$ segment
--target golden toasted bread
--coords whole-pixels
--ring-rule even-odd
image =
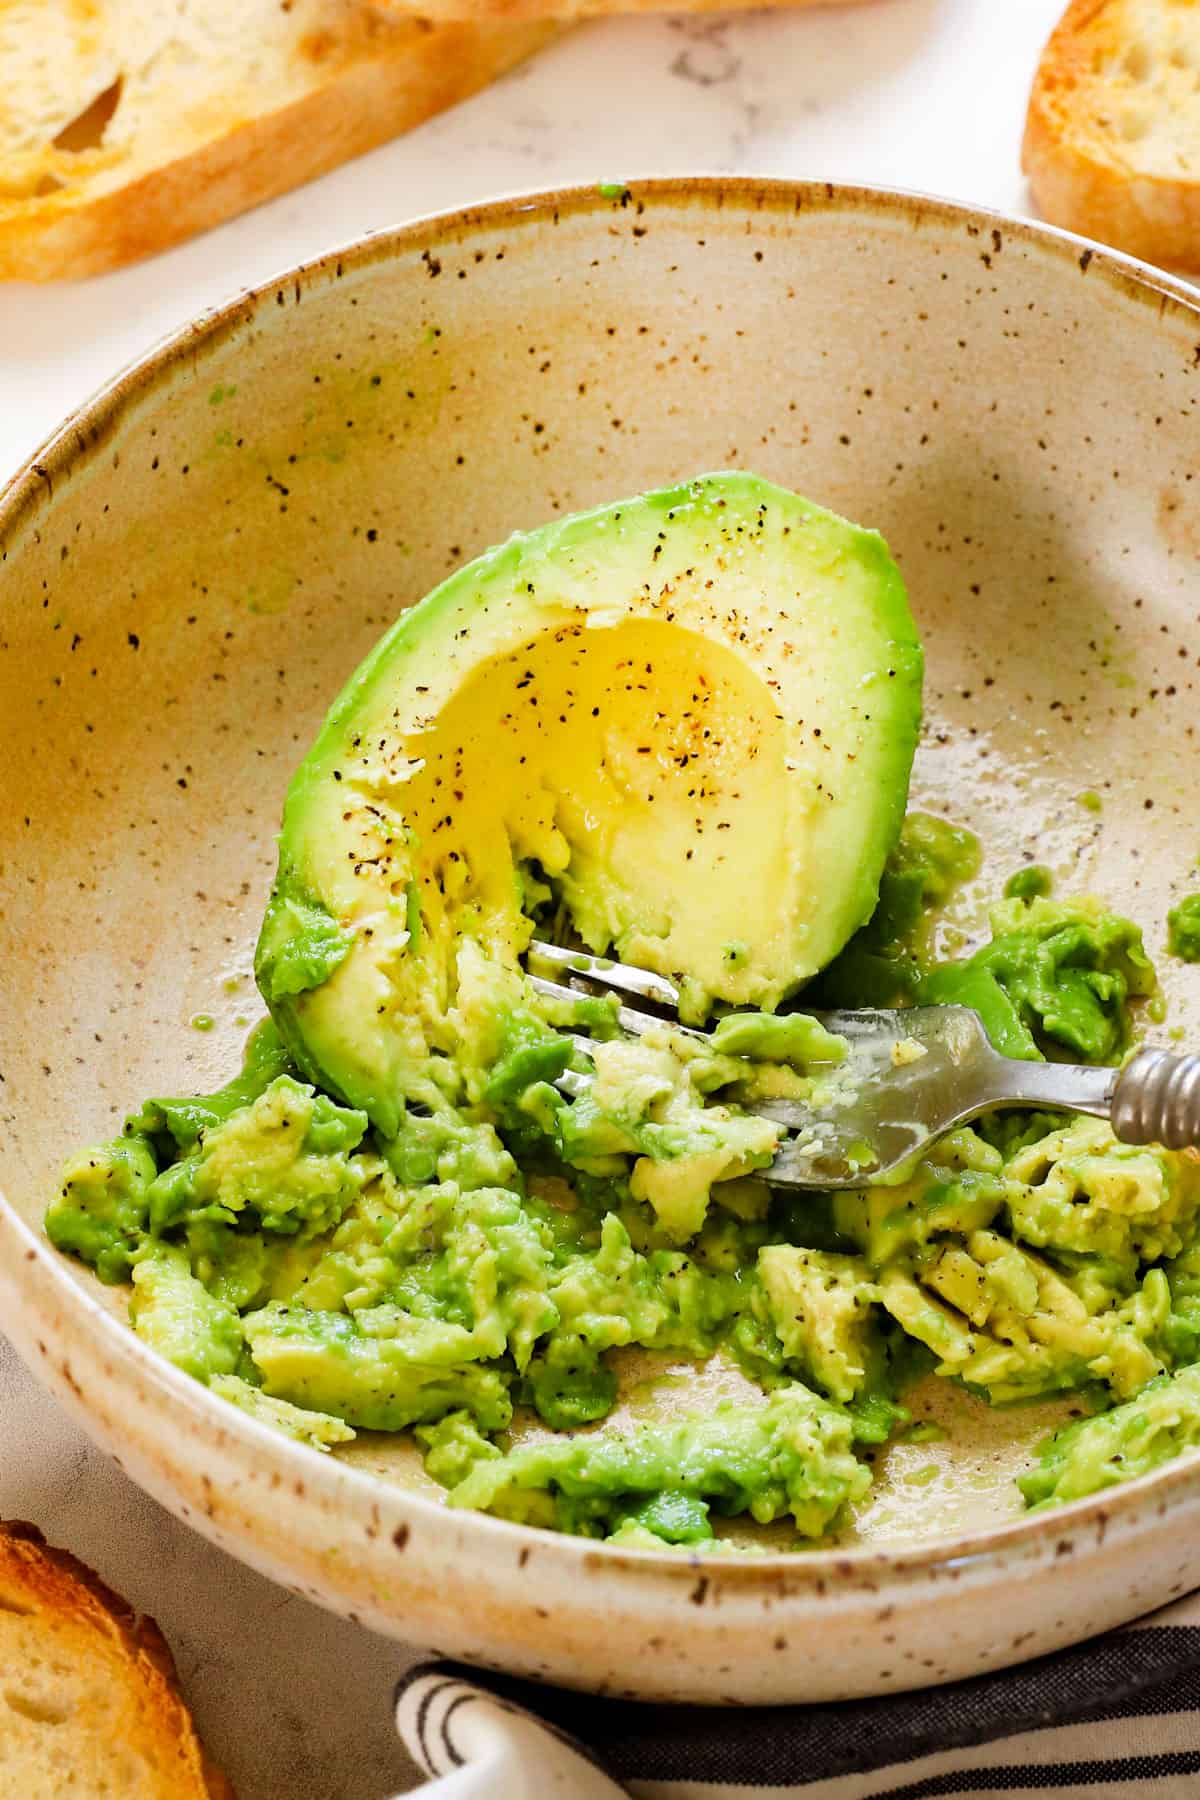
[[[81,0],[0,0],[0,279],[50,279],[104,271],[167,247],[322,173],[467,96],[532,50],[556,28],[550,24],[459,23],[442,27],[362,0]]]
[[[1048,220],[1158,264],[1200,269],[1200,0],[1073,0],[1047,44],[1033,85],[1024,136],[1023,163],[1038,210]]]
[[[520,21],[554,16],[564,21],[607,15],[656,12],[699,13],[785,8],[791,10],[860,3],[864,0],[376,0],[380,6],[394,13],[412,12],[417,9],[427,18],[441,22],[457,19],[464,20]]]
[[[48,1546],[34,1526],[0,1522],[0,1800],[79,1800],[105,1794],[127,1800],[233,1800],[233,1789],[206,1758],[181,1695],[171,1653],[153,1621],[139,1617],[74,1556]]]

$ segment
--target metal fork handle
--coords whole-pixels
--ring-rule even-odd
[[[1019,1062],[998,1058],[989,1078],[995,1087],[989,1103],[1000,1105],[1035,1105],[1110,1117],[1117,1139],[1131,1144],[1160,1143],[1171,1149],[1200,1145],[1200,1055],[1177,1055],[1155,1047],[1140,1050],[1122,1070],[1049,1063]]]
[[[1109,1068],[1011,1059],[993,1051],[987,1058],[968,1097],[971,1116],[997,1108],[1017,1106],[1081,1112],[1108,1118],[1112,1108],[1119,1071]]]
[[[1119,1074],[1112,1097],[1111,1118],[1117,1138],[1134,1144],[1156,1142],[1173,1149],[1200,1145],[1200,1056],[1175,1054],[1150,1047],[1139,1052]]]

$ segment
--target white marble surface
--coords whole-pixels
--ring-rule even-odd
[[[1027,204],[1017,162],[1024,103],[1036,58],[1062,0],[874,0],[874,4],[794,14],[618,21],[583,26],[487,92],[404,139],[177,251],[113,277],[56,289],[0,288],[0,481],[7,477],[71,408],[149,344],[208,305],[364,231],[512,190],[658,173],[723,171],[854,180],[920,189],[1023,212]],[[391,1732],[389,1690],[408,1653],[284,1593],[208,1546],[131,1486],[34,1385],[0,1337],[0,1516],[27,1517],[93,1563],[131,1602],[157,1616],[175,1647],[185,1685],[207,1736],[246,1800],[379,1800],[416,1780]]]

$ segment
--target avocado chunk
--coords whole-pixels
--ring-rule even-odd
[[[96,1269],[100,1279],[111,1285],[127,1279],[146,1230],[149,1214],[149,1192],[158,1172],[152,1146],[144,1135],[135,1134],[75,1153],[63,1167],[59,1194],[46,1210],[45,1225],[48,1236],[59,1250],[75,1254]]]
[[[1168,950],[1171,955],[1189,963],[1200,962],[1200,894],[1192,894],[1185,897],[1168,912]]]
[[[1054,1251],[1103,1256],[1133,1265],[1178,1255],[1193,1237],[1200,1204],[1200,1166],[1195,1158],[1165,1156],[1160,1148],[1119,1143],[1106,1121],[1083,1119],[1016,1151],[1005,1165],[1013,1183],[1008,1202],[1014,1231],[1024,1242]]]
[[[854,1456],[855,1426],[851,1417],[796,1382],[773,1393],[762,1406],[718,1407],[710,1416],[688,1416],[673,1423],[642,1425],[622,1434],[612,1430],[524,1445],[503,1456],[481,1457],[449,1493],[450,1505],[480,1508],[510,1518],[596,1536],[608,1535],[631,1517],[661,1537],[667,1520],[658,1507],[647,1517],[640,1503],[668,1493],[674,1498],[705,1502],[722,1515],[747,1511],[761,1524],[791,1514],[801,1536],[822,1537],[846,1506],[862,1498],[870,1484],[869,1470]],[[687,1507],[686,1534],[693,1540],[701,1536],[703,1515]]]
[[[871,1314],[879,1293],[862,1259],[787,1245],[769,1245],[759,1252],[758,1271],[767,1299],[767,1308],[787,1358],[802,1364],[815,1382],[835,1400],[849,1403],[866,1384],[869,1368],[876,1356]]]
[[[733,1112],[726,1106],[704,1104],[703,1082],[741,1073],[737,1065],[703,1055],[682,1061],[672,1046],[678,1039],[665,1032],[648,1032],[639,1039],[598,1045],[594,1053],[595,1077],[586,1092],[560,1113],[556,1129],[563,1158],[573,1167],[602,1174],[614,1166],[611,1159],[631,1155],[630,1190],[634,1198],[649,1203],[665,1233],[680,1243],[692,1238],[703,1225],[714,1184],[741,1177],[769,1163],[780,1135],[777,1127],[763,1118]]]
[[[288,1075],[279,1075],[252,1102],[229,1113],[223,1122],[201,1132],[194,1150],[159,1174],[149,1188],[149,1217],[156,1232],[199,1218],[230,1224],[248,1210],[265,1230],[282,1234],[314,1235],[334,1226],[364,1185],[364,1170],[349,1154],[359,1145],[367,1126],[366,1116],[344,1108]]]
[[[267,1396],[258,1388],[236,1375],[216,1375],[209,1382],[210,1390],[248,1415],[295,1441],[323,1451],[354,1440],[356,1433],[345,1422],[332,1416],[297,1407],[286,1401]]]
[[[1047,1041],[1090,1063],[1118,1060],[1131,1038],[1127,1000],[1153,994],[1158,983],[1137,925],[1112,913],[1091,896],[1059,901],[1043,896],[1002,900],[990,909],[992,940],[967,961],[933,966],[919,983],[916,997],[926,1004],[962,1004],[976,1009],[994,1046],[1007,1056],[1036,1060]]]
[[[1077,1499],[1148,1473],[1182,1453],[1200,1448],[1200,1365],[1191,1365],[1170,1376],[1162,1376],[1149,1383],[1135,1398],[1096,1417],[1078,1420],[1055,1434],[1041,1446],[1039,1463],[1017,1480],[1028,1507],[1036,1509]]]
[[[1104,1380],[1120,1399],[1134,1393],[1163,1369],[1152,1343],[1169,1310],[1169,1292],[1162,1272],[1152,1271],[1145,1277],[1149,1291],[1135,1295],[1124,1305],[1090,1313],[1086,1300],[1046,1260],[994,1232],[979,1229],[964,1240],[932,1243],[919,1257],[911,1273],[899,1266],[886,1267],[879,1282],[882,1304],[907,1334],[926,1345],[938,1359],[937,1372],[985,1393],[995,1404],[1027,1399]]]
[[[192,1273],[185,1252],[160,1244],[135,1265],[132,1273],[133,1289],[130,1318],[138,1335],[169,1362],[202,1382],[235,1372],[243,1349],[242,1323],[235,1309],[212,1295]]]
[[[752,475],[733,471],[618,503],[519,535],[464,567],[397,622],[343,690],[287,793],[277,877],[255,958],[259,985],[286,1045],[304,1074],[366,1113],[386,1138],[396,1137],[406,1102],[436,1110],[470,1085],[475,1015],[459,1002],[467,944],[491,967],[514,972],[532,931],[526,908],[560,902],[583,944],[684,980],[687,1013],[700,1019],[715,1000],[769,1010],[832,959],[873,910],[885,860],[899,832],[920,714],[921,654],[901,578],[881,538]]]
[[[512,1417],[506,1373],[467,1360],[474,1352],[467,1330],[435,1320],[405,1319],[402,1334],[377,1338],[362,1330],[357,1321],[341,1313],[273,1303],[241,1321],[253,1361],[262,1378],[263,1393],[307,1410],[327,1413],[365,1429],[392,1431],[460,1409],[468,1412],[486,1432],[504,1428]]]

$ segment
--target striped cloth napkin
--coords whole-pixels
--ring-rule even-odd
[[[808,1707],[724,1710],[607,1701],[447,1663],[420,1663],[404,1676],[397,1695],[397,1725],[413,1759],[432,1779],[420,1792],[430,1800],[691,1800],[959,1800],[968,1796],[1012,1800],[1200,1800],[1200,1593],[1135,1625],[1011,1670],[914,1693]]]

